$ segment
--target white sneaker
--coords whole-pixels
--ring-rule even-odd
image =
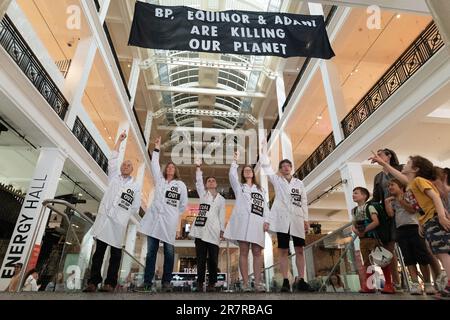
[[[433,285],[430,283],[425,283],[424,288],[425,286],[425,293],[428,295],[433,295],[437,292],[434,289]]]
[[[413,295],[422,295],[423,293],[422,289],[419,283],[411,283],[410,288],[410,294]]]

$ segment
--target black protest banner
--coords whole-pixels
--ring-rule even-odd
[[[154,49],[176,50],[218,53],[227,53],[243,55],[258,55],[288,57],[299,56],[329,59],[334,56],[327,34],[323,16],[317,16],[264,12],[236,11],[211,12],[198,10],[183,6],[159,6],[137,1],[135,7],[134,18],[129,41],[129,45]]]

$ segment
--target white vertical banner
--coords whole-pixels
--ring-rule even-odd
[[[59,149],[42,148],[40,154],[31,182],[28,188],[24,203],[23,205],[1,267],[0,274],[0,291],[5,290],[14,272],[14,266],[17,262],[25,265],[22,271],[23,275],[29,269],[36,265],[42,239],[45,228],[49,215],[49,209],[42,213],[42,204],[43,200],[54,199],[66,157]]]

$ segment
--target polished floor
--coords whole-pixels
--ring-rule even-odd
[[[97,293],[90,294],[82,293],[57,293],[40,292],[36,293],[20,293],[16,294],[0,293],[0,300],[178,300],[182,301],[203,300],[226,300],[230,301],[239,300],[316,300],[391,300],[435,300],[435,296],[415,296],[405,293],[401,293],[393,295],[375,294],[341,293],[334,293],[286,294],[269,293],[265,294],[245,293],[219,293],[215,294],[207,293],[164,293],[152,294],[130,293],[117,293],[113,294]]]

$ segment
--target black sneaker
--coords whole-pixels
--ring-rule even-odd
[[[303,279],[298,280],[295,285],[296,292],[310,292],[314,291],[308,283],[302,278]]]
[[[288,279],[284,279],[283,284],[281,290],[282,293],[290,293],[291,291],[291,289],[290,284]]]

